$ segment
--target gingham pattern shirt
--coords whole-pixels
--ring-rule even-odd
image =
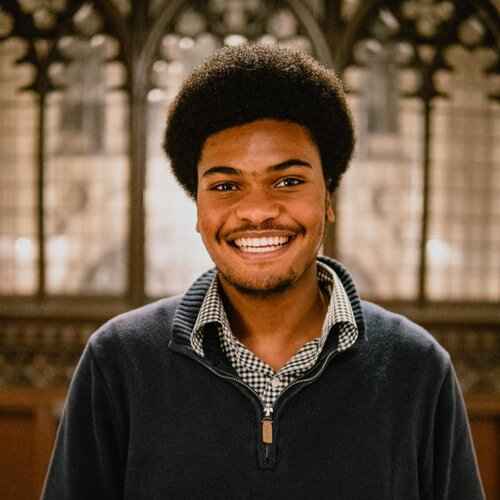
[[[233,335],[223,304],[219,291],[217,275],[213,279],[200,308],[191,337],[191,346],[198,355],[204,357],[203,346],[203,339],[204,327],[211,322],[216,324],[222,349],[239,376],[260,398],[266,410],[272,409],[277,398],[286,387],[315,365],[333,326],[339,323],[338,351],[344,351],[354,344],[358,336],[358,331],[350,303],[341,281],[332,269],[318,261],[317,270],[318,280],[324,291],[328,292],[330,297],[329,304],[320,336],[304,344],[301,348],[279,371],[275,372],[272,367],[260,359]]]

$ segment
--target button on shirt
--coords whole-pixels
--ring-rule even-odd
[[[206,325],[216,323],[220,342],[223,351],[241,379],[258,395],[266,410],[272,409],[276,400],[283,390],[315,365],[330,333],[334,325],[339,324],[338,351],[344,351],[354,344],[358,335],[358,331],[351,306],[343,285],[334,271],[322,263],[317,261],[317,273],[318,281],[323,290],[330,296],[329,304],[320,336],[304,344],[296,354],[281,368],[276,372],[266,363],[259,358],[233,335],[223,304],[219,289],[218,279],[216,275],[208,290],[201,307],[191,337],[191,346],[198,355],[204,357],[203,346],[203,336]]]

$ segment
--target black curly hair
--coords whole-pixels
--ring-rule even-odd
[[[184,83],[169,111],[165,136],[164,148],[171,161],[171,167],[177,179],[191,197],[196,199],[197,187],[197,167],[204,143],[210,135],[228,128],[252,122],[259,119],[273,119],[295,122],[308,130],[320,153],[327,188],[331,193],[336,189],[342,175],[346,170],[353,151],[355,140],[350,110],[347,106],[342,84],[333,71],[326,68],[305,53],[263,44],[251,44],[222,48],[195,70]]]

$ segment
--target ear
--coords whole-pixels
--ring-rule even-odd
[[[197,198],[195,198],[196,216],[196,220],[195,229],[197,233],[200,233],[199,220],[199,208],[197,200]]]
[[[331,202],[332,204],[332,197],[331,193],[327,193],[326,198],[326,219],[329,223],[333,223],[335,220],[335,214]]]
[[[335,220],[335,214],[333,209],[330,204],[328,204],[326,212],[326,215],[328,222],[333,223]]]

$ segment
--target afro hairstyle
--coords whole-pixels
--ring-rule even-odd
[[[221,49],[196,69],[184,83],[169,110],[164,145],[165,152],[169,156],[173,173],[188,194],[195,200],[197,192],[197,168],[204,143],[209,136],[223,130],[262,119],[274,119],[297,123],[307,129],[319,150],[326,185],[329,192],[335,191],[342,175],[346,170],[354,148],[355,141],[351,114],[346,102],[342,84],[333,71],[323,66],[305,53],[263,44],[249,44]]]

